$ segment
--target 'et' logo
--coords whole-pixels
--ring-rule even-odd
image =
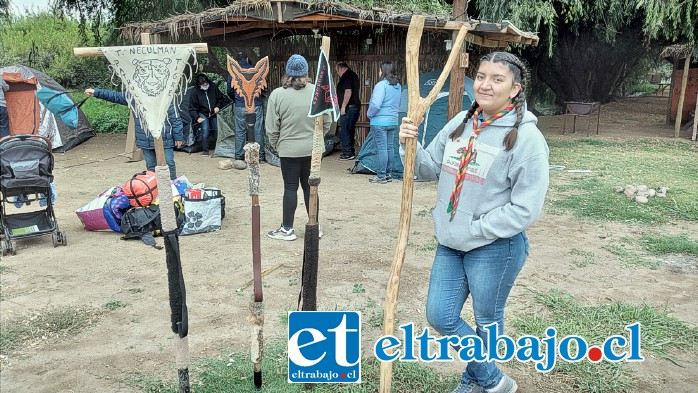
[[[289,312],[288,325],[288,383],[361,383],[361,322],[360,313],[355,311],[339,312],[304,311]]]

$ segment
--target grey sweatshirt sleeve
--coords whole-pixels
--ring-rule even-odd
[[[474,235],[489,239],[504,238],[509,238],[519,233],[531,225],[537,220],[541,213],[549,183],[549,150],[541,134],[540,138],[520,138],[519,141],[529,139],[531,146],[525,149],[534,153],[524,159],[511,168],[508,175],[512,183],[511,201],[500,207],[481,215],[478,220],[475,216],[471,226]]]
[[[443,128],[424,150],[420,142],[417,143],[417,149],[415,174],[420,180],[427,181],[432,181],[437,180],[440,174],[445,146],[449,136],[454,129],[462,122],[466,112],[461,112],[450,121]],[[399,153],[404,166],[405,152],[405,145],[400,143]]]
[[[279,123],[279,114],[277,113],[278,107],[277,103],[278,95],[272,92],[268,100],[266,110],[265,123],[266,133],[268,137],[270,145],[276,150],[280,134]]]

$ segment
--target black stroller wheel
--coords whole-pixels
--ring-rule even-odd
[[[16,246],[14,242],[6,239],[1,242],[0,243],[0,253],[2,256],[11,255],[16,255]]]

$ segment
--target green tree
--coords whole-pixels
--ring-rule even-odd
[[[521,48],[521,54],[533,67],[533,78],[544,83],[553,90],[559,101],[576,100],[591,100],[608,102],[618,90],[626,77],[654,47],[668,43],[683,42],[695,43],[698,36],[698,0],[512,0],[504,2],[499,0],[477,0],[470,5],[470,14],[482,19],[498,21],[508,19],[518,27],[530,31],[538,31],[541,41],[538,47]]]
[[[80,34],[78,23],[72,19],[60,17],[48,12],[41,12],[22,16],[9,16],[0,28],[0,64],[5,65],[21,64],[32,67],[44,72],[66,87],[96,83],[107,79],[108,71],[103,59],[95,59],[79,58],[73,55],[73,48],[88,44]]]

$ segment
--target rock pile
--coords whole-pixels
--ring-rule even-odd
[[[669,189],[668,187],[660,187],[656,190],[649,187],[645,185],[626,185],[625,187],[621,186],[617,186],[613,189],[619,193],[623,193],[629,199],[633,199],[638,203],[643,204],[648,202],[649,198],[653,197],[666,198],[666,194]]]

